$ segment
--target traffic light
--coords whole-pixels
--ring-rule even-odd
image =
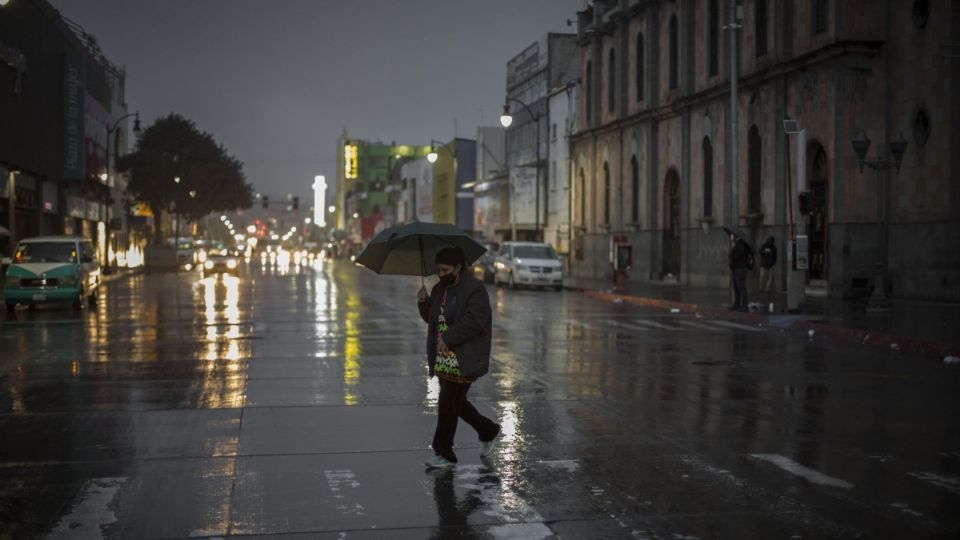
[[[263,196],[262,199],[262,207],[263,209],[267,209],[269,204],[269,199],[267,196]]]
[[[299,202],[299,197],[293,197],[292,200],[292,208],[294,211],[298,210]]]

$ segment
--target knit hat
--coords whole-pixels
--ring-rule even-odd
[[[463,251],[458,247],[448,247],[441,250],[435,255],[435,264],[442,264],[452,266],[458,265],[465,266],[465,257]]]

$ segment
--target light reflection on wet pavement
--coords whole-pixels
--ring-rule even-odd
[[[462,424],[456,439],[462,464],[453,472],[425,472],[421,465],[433,432],[437,385],[426,378],[423,356],[425,329],[413,303],[420,279],[378,276],[349,264],[253,260],[237,278],[180,273],[138,275],[108,283],[97,308],[77,314],[68,309],[18,310],[0,323],[0,537],[174,538],[249,535],[276,538],[948,538],[960,532],[960,370],[926,359],[843,346],[762,329],[589,300],[578,293],[489,289],[496,312],[492,371],[471,389],[472,401],[503,424],[503,436],[493,458],[481,461],[474,433]]]

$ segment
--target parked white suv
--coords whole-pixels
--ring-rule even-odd
[[[501,247],[496,259],[494,280],[497,285],[505,283],[514,288],[521,286],[552,287],[558,290],[562,289],[563,274],[560,259],[550,244],[534,242],[505,242]]]

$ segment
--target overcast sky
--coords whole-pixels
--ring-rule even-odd
[[[55,7],[95,36],[108,59],[127,69],[127,100],[130,111],[139,110],[145,125],[170,112],[182,114],[210,133],[244,164],[244,170],[258,191],[277,197],[291,192],[307,197],[315,173],[334,177],[336,141],[345,126],[352,137],[410,144],[429,144],[430,139],[474,138],[477,125],[497,125],[504,94],[506,61],[547,32],[576,32],[565,23],[586,5],[583,0],[149,0],[51,0]]]

